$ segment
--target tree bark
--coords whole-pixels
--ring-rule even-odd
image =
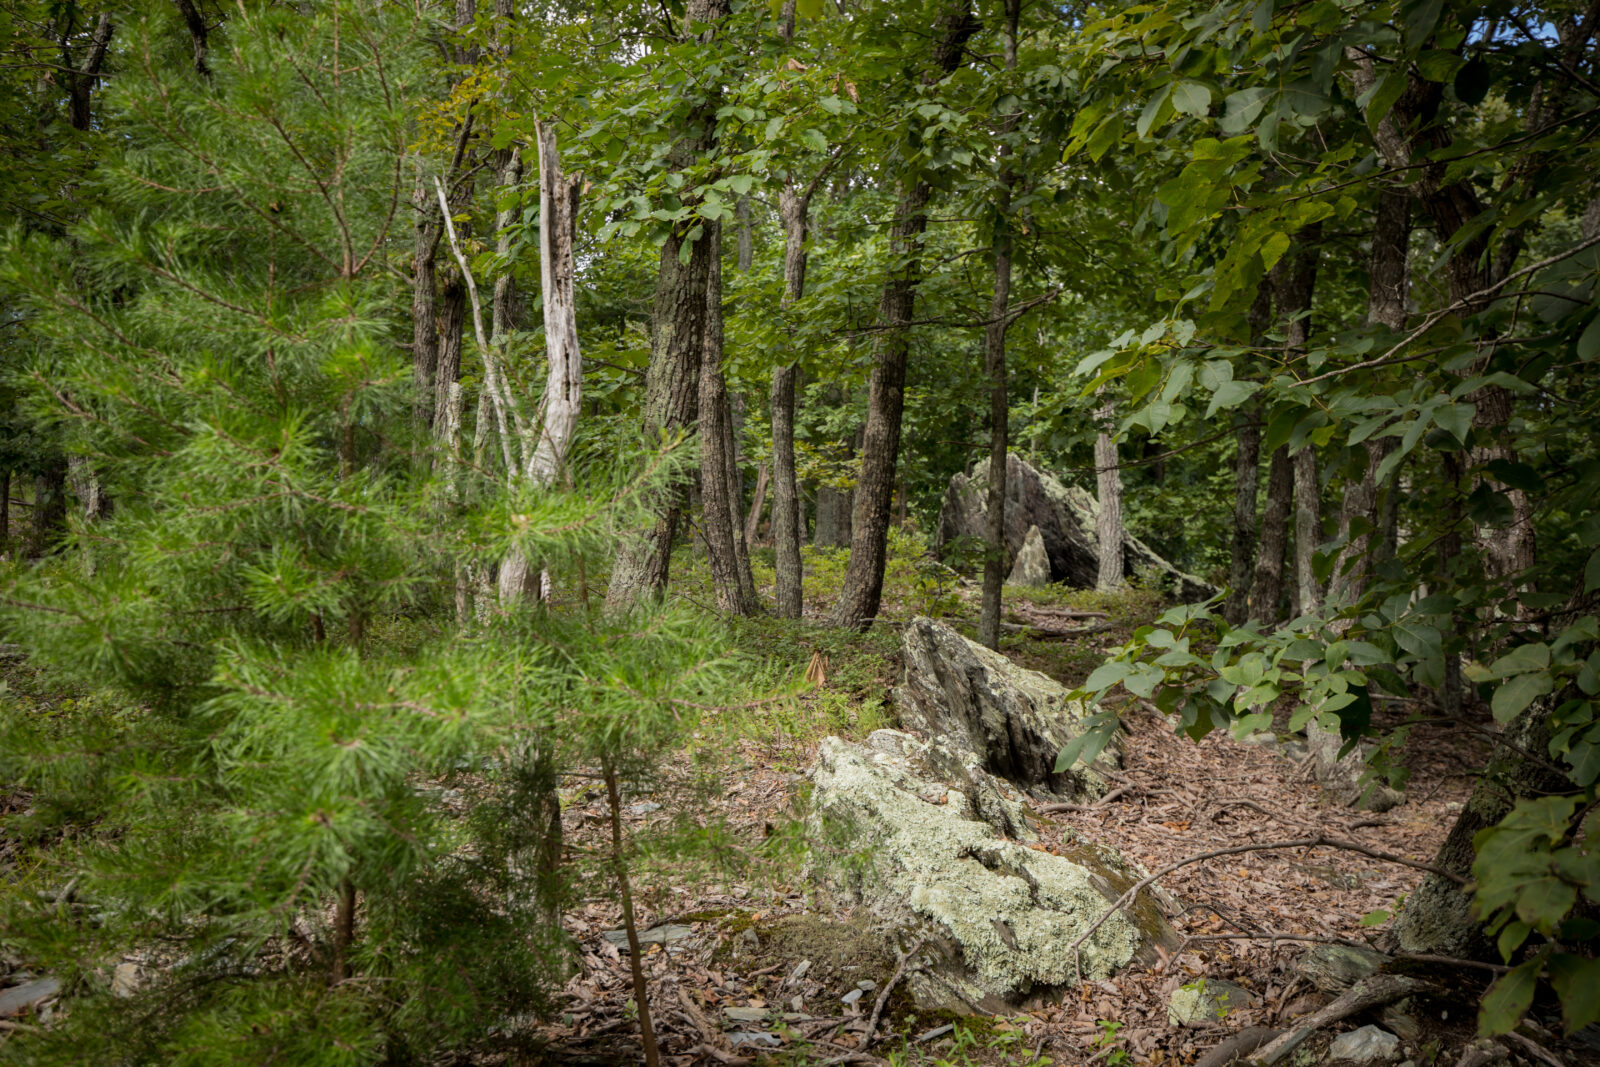
[[[1297,240],[1298,247],[1293,255],[1281,260],[1274,272],[1275,297],[1285,337],[1284,352],[1285,362],[1292,363],[1303,358],[1311,332],[1311,314],[1322,226],[1318,223],[1303,229]],[[1295,614],[1316,612],[1321,606],[1321,590],[1314,572],[1314,555],[1321,538],[1320,490],[1314,445],[1308,442],[1293,455],[1295,534],[1294,570]]]
[[[542,398],[539,440],[529,466],[529,476],[536,486],[553,486],[564,470],[581,411],[583,366],[576,323],[574,243],[581,179],[563,175],[554,123],[538,126],[538,162],[540,177],[540,220],[541,292],[548,374]]]
[[[1229,591],[1224,606],[1224,617],[1232,626],[1242,625],[1250,616],[1250,586],[1257,545],[1256,511],[1259,488],[1260,430],[1258,409],[1250,408],[1241,412],[1237,422],[1236,438],[1234,515],[1230,552]],[[1266,345],[1271,320],[1273,285],[1270,277],[1261,281],[1248,315],[1252,346],[1259,349]]]
[[[92,123],[92,92],[107,54],[113,31],[113,24],[109,13],[103,12],[99,15],[81,67],[75,65],[64,37],[61,48],[63,65],[70,69],[65,76],[68,93],[68,116],[71,126],[78,131],[88,131]]]
[[[932,187],[918,177],[904,176],[889,239],[890,269],[880,302],[878,321],[887,328],[880,336],[870,378],[862,467],[853,505],[851,553],[834,616],[835,625],[864,630],[876,618],[881,598],[891,506],[893,502],[910,338],[908,330],[921,277],[921,243],[928,222],[926,211]],[[930,85],[953,72],[961,64],[967,42],[978,27],[967,0],[954,0],[936,21],[932,68],[923,80]]]
[[[204,18],[192,0],[174,0],[175,5],[184,21],[191,38],[194,70],[199,74],[208,77],[210,73],[207,62],[208,50],[208,30]]]
[[[441,226],[432,190],[421,170],[419,163],[412,201],[415,216],[413,226],[412,316],[413,334],[413,371],[417,392],[414,410],[414,421],[420,435],[431,429],[438,403],[437,391],[440,353],[436,258]]]
[[[1370,324],[1383,325],[1397,333],[1405,330],[1408,281],[1408,250],[1411,228],[1410,195],[1405,189],[1385,188],[1380,192],[1369,253],[1369,302],[1367,319]],[[1331,594],[1335,604],[1348,605],[1365,593],[1373,563],[1373,536],[1379,525],[1377,469],[1394,444],[1393,437],[1374,438],[1364,441],[1366,465],[1360,481],[1348,488],[1341,511],[1339,532],[1343,545],[1333,570]]]
[[[985,561],[978,632],[979,643],[998,651],[1001,625],[1003,586],[1010,569],[1005,520],[1009,411],[1006,347],[1012,264],[1011,205],[1015,176],[1011,166],[1012,149],[1003,139],[998,151],[998,177],[995,195],[995,231],[992,250],[994,279],[988,324],[985,333],[985,371],[989,381],[990,454],[987,487],[985,539]],[[1004,66],[1009,74],[1017,65],[1017,29],[1021,0],[1005,0]],[[1008,115],[1001,120],[1001,134],[1009,134],[1015,125],[1015,115]]]
[[[1286,447],[1279,447],[1271,456],[1265,502],[1262,514],[1260,542],[1249,605],[1249,618],[1270,626],[1280,619],[1285,556],[1293,497],[1292,463]]]
[[[746,519],[745,530],[745,537],[747,544],[757,544],[761,514],[764,507],[769,478],[769,465],[763,462],[758,470],[757,480],[753,491],[751,507]]]
[[[723,353],[723,322],[720,241],[720,223],[708,222],[706,233],[711,249],[708,273],[704,347],[699,384],[699,422],[702,531],[719,610],[729,614],[750,615],[754,606],[747,602],[739,579],[734,528],[734,505],[730,493],[729,451],[727,446],[730,412],[721,364]]]
[[[1126,538],[1122,515],[1122,486],[1120,477],[1118,448],[1110,431],[1113,409],[1107,401],[1095,412],[1099,428],[1094,449],[1097,478],[1098,513],[1097,518],[1098,568],[1096,586],[1100,592],[1112,592],[1124,586],[1124,547]]]
[[[776,590],[777,614],[781,617],[800,618],[803,610],[800,503],[794,449],[795,395],[799,368],[797,362],[774,368],[771,394],[772,460],[772,529],[776,559]],[[798,192],[788,183],[779,193],[780,214],[785,234],[783,309],[788,310],[803,296],[807,254],[805,249],[809,194]]]

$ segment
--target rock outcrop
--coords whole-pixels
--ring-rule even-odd
[[[1022,553],[1031,527],[1037,528],[1049,561],[1050,580],[1084,588],[1094,588],[1098,577],[1099,550],[1096,529],[1098,503],[1092,495],[1081,489],[1065,485],[1051,475],[1037,471],[1014,454],[1008,455],[1005,528],[1008,551],[1016,558]],[[986,469],[981,466],[971,475],[953,475],[946,493],[939,524],[940,545],[964,537],[984,539],[986,530]],[[1190,603],[1216,595],[1218,589],[1176,568],[1139,539],[1128,536],[1124,548],[1124,570],[1129,575],[1152,570],[1159,573],[1163,584],[1178,598]]]
[[[907,976],[909,988],[920,1009],[966,1013],[999,1011],[1081,980],[1100,980],[1150,951],[1152,943],[1171,948],[1176,938],[1154,905],[1146,900],[1109,918],[1075,950],[1071,947],[1143,873],[1108,850],[1080,846],[1060,855],[1027,848],[1018,842],[1032,839],[1020,804],[1004,783],[969,765],[945,745],[925,743],[899,731],[879,730],[862,746],[826,737],[812,771],[812,832],[836,842],[823,869],[825,883],[847,903],[863,905],[905,945],[921,940],[923,966]]]
[[[905,627],[900,641],[904,666],[903,682],[892,694],[903,725],[967,754],[975,765],[1032,793],[1072,798],[1099,797],[1110,787],[1104,771],[1120,763],[1121,745],[1115,737],[1095,765],[1055,773],[1055,760],[1066,744],[1082,733],[1083,704],[1066,699],[1067,689],[1046,675],[1017,666],[1005,657],[926,617],[916,617]]]
[[[1341,759],[1344,742],[1340,732],[1322,729],[1314,719],[1306,725],[1306,737],[1316,777],[1320,785],[1344,805],[1378,813],[1386,812],[1403,802],[1403,795],[1380,782],[1362,783],[1366,772],[1368,755],[1374,746],[1363,741]]]
[[[1036,587],[1047,585],[1051,580],[1050,560],[1038,527],[1030,525],[1024,538],[1021,548],[1014,556],[1013,565],[1007,580],[1008,584]]]

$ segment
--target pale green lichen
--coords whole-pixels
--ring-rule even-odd
[[[960,946],[970,1001],[993,996],[1009,1000],[1034,988],[1104,978],[1131,961],[1146,939],[1137,924],[1120,912],[1111,916],[1075,950],[1071,946],[1109,908],[1120,873],[1085,851],[1076,860],[1039,851],[999,838],[988,823],[976,819],[964,794],[918,776],[910,761],[924,746],[907,735],[881,731],[869,749],[829,737],[822,744],[813,776],[818,815],[852,827],[856,847],[869,857],[875,883],[856,888],[879,911],[905,908]]]

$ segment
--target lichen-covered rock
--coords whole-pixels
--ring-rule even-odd
[[[1010,584],[1033,587],[1041,587],[1049,584],[1051,580],[1050,562],[1042,536],[1037,526],[1029,525],[1021,547],[1014,556],[1013,565],[1007,580]]]
[[[1070,797],[1099,797],[1110,787],[1105,771],[1120,762],[1120,742],[1114,738],[1093,766],[1079,765],[1057,774],[1054,763],[1063,747],[1082,733],[1083,704],[1066,699],[1067,689],[1047,676],[1018,666],[1005,657],[926,617],[916,617],[904,628],[901,641],[904,671],[902,684],[892,694],[903,724],[945,744],[971,752],[976,765],[1033,793]]]
[[[814,832],[834,840],[824,872],[831,887],[850,903],[863,904],[907,945],[922,938],[927,965],[907,978],[919,1008],[967,1013],[997,1011],[1078,980],[1101,980],[1137,958],[1155,941],[1170,948],[1176,939],[1154,905],[1143,900],[1128,913],[1115,913],[1074,952],[1069,947],[1143,874],[1108,850],[1080,847],[1065,856],[1042,852],[1001,836],[996,825],[1025,827],[1021,808],[1003,783],[969,767],[966,781],[952,788],[936,770],[961,761],[943,745],[923,743],[907,734],[876,731],[864,746],[827,737],[811,770]],[[992,798],[989,813],[976,809],[970,800],[973,787]]]
[[[1310,949],[1301,959],[1297,970],[1312,986],[1326,993],[1340,993],[1362,980],[1378,973],[1390,960],[1389,956],[1376,950],[1352,945],[1319,945]]]
[[[1037,527],[1050,565],[1050,580],[1064,582],[1079,589],[1097,586],[1099,550],[1097,532],[1098,503],[1091,493],[1066,485],[1047,473],[1039,472],[1013,453],[1007,458],[1005,533],[1008,551],[1015,557],[1022,552],[1030,527]],[[986,468],[980,467],[971,476],[958,472],[949,483],[940,517],[938,542],[942,545],[963,537],[982,541],[986,535]],[[1138,538],[1125,537],[1124,564],[1125,573],[1157,572],[1164,586],[1186,603],[1215,596],[1217,588],[1176,568]]]
[[[1234,1011],[1254,1006],[1258,999],[1252,992],[1234,983],[1223,980],[1204,978],[1181,986],[1171,994],[1168,1010],[1168,1024],[1174,1026],[1190,1026],[1215,1023]]]

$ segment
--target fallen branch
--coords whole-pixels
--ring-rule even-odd
[[[1113,789],[1091,804],[1085,805],[1066,802],[1039,805],[1035,810],[1040,813],[1047,814],[1074,811],[1083,811],[1102,810],[1115,801],[1128,794],[1134,787],[1130,784],[1124,784]]]
[[[1355,852],[1380,860],[1414,868],[1438,875],[1464,888],[1468,880],[1435,865],[1380,852],[1358,843],[1320,836],[1261,844],[1239,845],[1197,854],[1172,863],[1141,880],[1120,897],[1081,935],[1068,948],[1076,957],[1082,944],[1100,928],[1111,916],[1136,899],[1138,893],[1165,875],[1189,865],[1224,856],[1260,851],[1300,848],[1328,847]]]
[[[1360,981],[1335,1000],[1263,1047],[1246,1061],[1253,1067],[1272,1067],[1284,1059],[1317,1030],[1369,1009],[1390,1003],[1427,987],[1429,983],[1411,977],[1396,975],[1379,975]]]
[[[1066,629],[1047,627],[1035,624],[1018,624],[1001,622],[1001,629],[1007,632],[1037,634],[1044,638],[1059,637],[1072,637],[1098,634],[1121,628],[1110,623],[1090,627]]]
[[[910,949],[900,955],[896,968],[877,999],[866,1030],[860,1042],[860,1046],[863,1050],[871,1044],[878,1024],[892,991],[906,972],[908,962],[921,950],[924,944],[924,939],[919,939]]]

